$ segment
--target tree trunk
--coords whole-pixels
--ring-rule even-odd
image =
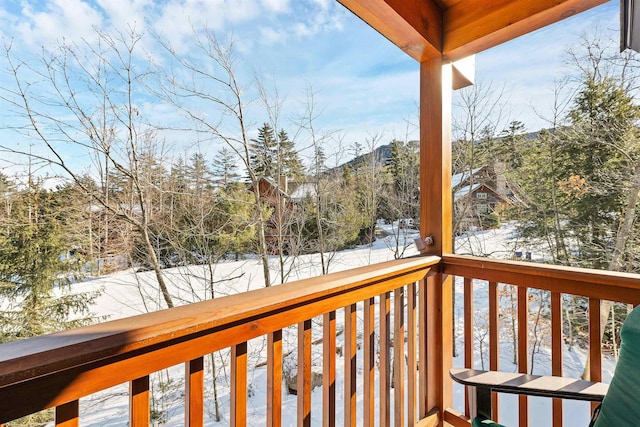
[[[168,308],[173,308],[174,304],[171,297],[165,282],[161,271],[161,267],[152,243],[149,234],[147,227],[141,226],[139,229],[143,237],[147,251],[147,255],[150,262],[154,271],[157,281],[166,304]]]
[[[265,231],[266,225],[262,209],[261,197],[259,187],[259,182],[257,179],[253,179],[254,187],[255,189],[254,194],[255,206],[258,217],[258,241],[263,270],[263,276],[266,288],[271,286],[268,251],[267,248]]]

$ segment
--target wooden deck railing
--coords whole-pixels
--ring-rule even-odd
[[[389,425],[393,406],[394,425],[414,424],[419,417],[425,415],[425,398],[427,378],[418,374],[418,365],[426,372],[426,346],[418,345],[417,338],[426,336],[426,280],[422,280],[441,259],[437,257],[419,257],[378,264],[157,312],[7,344],[0,346],[0,424],[54,406],[57,426],[78,426],[80,398],[122,383],[130,383],[130,426],[148,426],[150,419],[149,374],[179,364],[185,363],[185,425],[196,426],[203,424],[204,410],[203,355],[225,348],[231,348],[231,425],[240,426],[247,424],[247,341],[267,335],[267,426],[281,425],[282,347],[282,328],[298,325],[298,356],[297,413],[298,425],[311,425],[311,318],[323,316],[323,425],[335,425],[336,403],[343,397],[336,397],[336,310],[344,309],[344,409],[345,425],[356,425],[356,411],[361,410],[364,425]],[[362,336],[364,373],[362,385],[356,385],[356,349],[359,330]],[[363,390],[363,403],[359,409],[356,404],[356,390]],[[357,306],[364,312],[362,326],[357,326]],[[376,361],[375,342],[376,332],[380,339],[380,354]],[[379,391],[374,386],[376,375],[379,380]],[[403,381],[406,367],[408,382]]]
[[[550,291],[551,374],[562,375],[562,294],[570,294],[588,297],[590,341],[600,342],[600,302],[604,299],[637,305],[640,301],[640,278],[636,275],[453,255],[392,261],[191,305],[7,344],[0,346],[0,424],[54,406],[57,426],[78,425],[80,398],[122,383],[129,383],[130,423],[133,427],[149,425],[149,374],[177,364],[185,364],[185,425],[203,425],[204,407],[203,355],[229,347],[231,355],[231,424],[239,426],[247,424],[247,342],[257,337],[267,336],[267,368],[266,425],[275,426],[282,424],[282,390],[283,328],[298,325],[297,425],[311,424],[311,374],[312,319],[322,316],[323,356],[322,414],[314,414],[327,426],[336,425],[337,402],[343,401],[344,425],[435,425],[441,421],[432,402],[450,402],[451,381],[443,375],[450,365],[451,349],[441,331],[451,330],[446,318],[451,316],[451,294],[440,281],[454,275],[464,279],[464,367],[474,366],[474,320],[475,281],[488,281],[489,369],[499,369],[499,283],[516,286],[517,325],[527,325],[530,289]],[[528,372],[528,329],[517,327],[517,370]],[[336,311],[344,312],[344,369],[336,371]],[[591,380],[602,378],[602,353],[600,344],[589,346]],[[448,407],[440,414],[453,426],[469,426],[468,400],[463,415]],[[529,426],[528,398],[519,397],[519,426]],[[562,426],[563,402],[552,401],[553,426]],[[362,356],[363,373],[356,374],[356,353]],[[336,378],[344,383],[344,396],[337,396]],[[355,400],[361,391],[362,402]]]
[[[526,262],[504,261],[455,255],[447,255],[443,257],[442,272],[446,274],[464,278],[464,367],[471,368],[474,364],[474,356],[478,343],[474,341],[474,319],[477,315],[474,309],[474,281],[479,280],[488,281],[489,370],[499,369],[499,336],[498,332],[500,312],[498,289],[498,284],[516,285],[517,311],[517,371],[526,374],[529,370],[528,328],[520,325],[528,325],[528,309],[530,289],[550,291],[551,375],[563,375],[563,351],[562,294],[570,294],[588,298],[589,343],[597,343],[589,345],[590,377],[592,381],[602,381],[602,352],[600,342],[600,315],[601,299],[637,305],[640,301],[640,275],[545,265]],[[469,425],[469,403],[465,392],[465,416],[452,410],[445,410],[445,420],[456,426]],[[520,395],[518,406],[519,427],[529,426],[528,398]],[[554,427],[563,426],[563,402],[555,398],[552,403],[552,418]],[[492,398],[493,419],[498,419],[498,396],[494,394]]]

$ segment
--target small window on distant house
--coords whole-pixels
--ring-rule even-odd
[[[477,213],[480,214],[485,214],[489,212],[489,205],[487,204],[478,204],[477,207]]]
[[[484,200],[487,199],[487,193],[485,192],[480,192],[476,193],[476,199],[480,199]]]

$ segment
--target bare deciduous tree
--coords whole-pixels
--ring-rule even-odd
[[[257,251],[261,259],[265,286],[271,286],[268,251],[265,233],[268,219],[260,189],[260,178],[251,165],[251,139],[249,133],[251,125],[246,114],[247,107],[253,100],[246,100],[254,87],[244,86],[239,80],[233,42],[223,45],[212,31],[206,28],[198,31],[194,28],[192,40],[195,48],[191,55],[178,52],[169,43],[159,40],[161,44],[177,64],[179,71],[173,74],[164,71],[160,83],[160,95],[167,101],[180,108],[196,126],[184,130],[197,133],[204,141],[221,142],[237,155],[246,169],[249,181],[253,190],[258,239]],[[159,67],[163,71],[169,67]],[[189,75],[184,79],[184,73]]]
[[[18,145],[3,145],[2,150],[48,162],[89,195],[95,203],[118,219],[133,226],[140,235],[146,251],[145,255],[154,272],[165,303],[169,308],[174,305],[161,271],[161,266],[153,245],[150,227],[151,206],[147,199],[149,188],[145,186],[141,168],[142,147],[158,144],[153,129],[144,123],[143,113],[134,100],[142,87],[140,80],[147,75],[146,70],[139,70],[136,57],[141,35],[131,28],[130,31],[112,36],[96,30],[97,41],[75,45],[62,44],[54,51],[44,50],[38,58],[21,59],[13,51],[11,45],[6,45],[4,51],[7,70],[14,80],[14,87],[3,89],[0,97],[24,123],[13,128],[42,142],[45,149],[37,152],[24,150]],[[77,159],[102,159],[105,166],[103,188],[94,188],[88,185],[77,163]],[[128,200],[119,199],[122,192],[112,191],[106,178],[110,171],[117,173],[129,182],[132,191]]]

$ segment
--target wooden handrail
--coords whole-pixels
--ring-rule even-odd
[[[192,360],[214,351],[236,345],[325,313],[362,301],[424,278],[432,267],[439,264],[441,258],[430,256],[390,261],[221,298],[194,304],[10,343],[0,346],[0,424],[42,409],[67,403],[97,391],[138,378],[167,367]]]
[[[533,263],[529,262],[493,259],[450,254],[442,256],[443,266],[443,273],[447,274],[527,287],[594,298],[614,300],[620,302],[635,304],[640,304],[640,275],[636,274],[619,272]]]

